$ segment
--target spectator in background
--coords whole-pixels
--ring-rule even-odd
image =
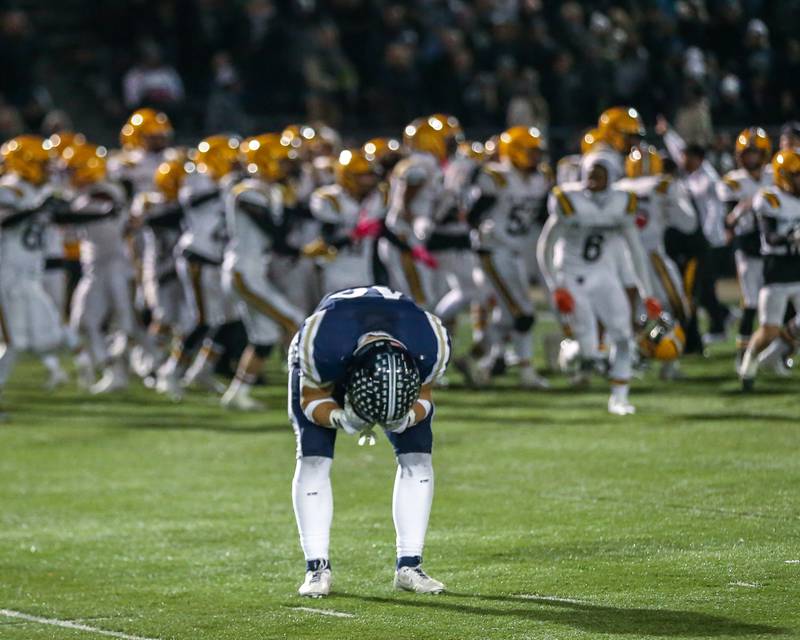
[[[312,30],[312,43],[303,60],[303,73],[306,89],[306,110],[308,119],[323,121],[337,127],[341,125],[343,117],[342,108],[352,107],[355,102],[358,80],[354,67],[346,57],[339,44],[338,28],[332,23],[324,23]]]
[[[748,115],[746,102],[743,98],[742,93],[742,88],[740,79],[735,74],[727,74],[722,80],[719,86],[719,98],[713,111],[714,121],[718,126],[729,126],[736,127],[747,121]]]
[[[520,73],[517,84],[518,89],[512,96],[509,102],[506,117],[506,127],[508,128],[519,125],[530,127],[536,127],[546,134],[549,124],[549,110],[547,102],[539,91],[539,75],[533,68],[525,68]]]
[[[155,42],[149,41],[143,41],[140,46],[141,51],[139,60],[123,77],[124,101],[127,108],[131,110],[146,106],[165,110],[171,114],[180,107],[184,97],[184,89],[182,81],[176,69],[162,60],[161,50]]]
[[[18,110],[14,107],[10,105],[0,105],[0,140],[4,141],[10,138],[14,137],[23,133],[25,129],[23,120]]]
[[[696,82],[690,82],[686,88],[684,101],[678,109],[676,113],[674,126],[679,135],[690,145],[694,145],[704,149],[710,146],[713,139],[713,130],[709,103],[703,87]]]
[[[237,71],[228,52],[223,51],[215,54],[212,60],[212,66],[214,77],[213,85],[208,102],[205,117],[205,130],[210,133],[226,132],[241,133],[249,131],[251,127],[250,120],[243,108],[241,99],[242,85]]]
[[[373,112],[382,116],[383,124],[388,125],[394,124],[400,126],[419,115],[419,95],[421,91],[421,79],[416,61],[416,48],[414,42],[408,39],[389,44],[384,55],[383,66],[380,85],[372,97]]]

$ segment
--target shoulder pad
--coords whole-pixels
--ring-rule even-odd
[[[761,190],[760,189],[759,194],[770,207],[774,209],[780,209],[780,202],[779,198],[776,193],[769,188],[765,188]]]
[[[739,181],[735,179],[729,174],[723,177],[723,182],[733,191],[737,191],[742,187]]]
[[[672,179],[669,177],[663,177],[659,182],[656,187],[656,192],[663,195],[667,193],[672,183]]]
[[[553,186],[552,192],[558,203],[559,207],[564,215],[567,217],[572,216],[575,212],[574,206],[565,192],[560,186]]]
[[[498,167],[494,167],[490,165],[488,165],[483,168],[483,172],[491,178],[498,187],[503,187],[507,186],[508,182],[507,176]]]

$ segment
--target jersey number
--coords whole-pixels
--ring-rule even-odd
[[[602,253],[602,247],[604,240],[604,236],[601,234],[591,234],[586,239],[583,250],[583,258],[588,262],[594,262],[598,260]]]
[[[331,295],[329,299],[350,299],[362,297],[372,292],[377,293],[383,298],[391,300],[397,300],[401,298],[403,294],[384,286],[374,286],[372,287],[360,287],[344,290]]]
[[[43,245],[44,225],[39,222],[29,222],[24,231],[22,237],[22,243],[25,248],[30,251],[33,251],[41,249]]]
[[[508,217],[507,228],[507,233],[512,236],[521,236],[527,234],[531,227],[531,217],[529,208],[524,205],[520,206],[519,205],[512,208]]]

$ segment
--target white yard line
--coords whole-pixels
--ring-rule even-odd
[[[794,560],[789,560],[783,561],[787,564],[800,564],[800,560],[796,560],[796,559]]]
[[[531,594],[519,594],[517,597],[524,599],[548,601],[569,604],[592,604],[587,601],[575,599],[554,596]]]
[[[331,610],[313,608],[309,607],[298,606],[296,607],[289,607],[291,610],[317,614],[319,615],[342,618],[353,618],[357,617],[353,614]]]
[[[5,609],[0,609],[0,616],[41,624],[76,630],[85,631],[123,640],[157,640],[157,639],[127,634],[103,629],[67,620],[48,618],[32,615],[17,611]]]
[[[739,581],[734,581],[736,582],[731,582],[730,581],[729,586],[736,586],[750,588],[760,588],[761,586],[760,584],[756,583],[751,583]]]

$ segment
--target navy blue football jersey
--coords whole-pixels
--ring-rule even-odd
[[[445,372],[450,356],[450,339],[439,317],[425,311],[403,294],[382,286],[374,286],[341,290],[326,296],[311,316],[304,321],[298,334],[294,359],[302,374],[320,386],[341,383],[346,376],[353,354],[359,345],[359,339],[369,333],[386,333],[403,344],[415,361],[423,384],[434,382]]]

